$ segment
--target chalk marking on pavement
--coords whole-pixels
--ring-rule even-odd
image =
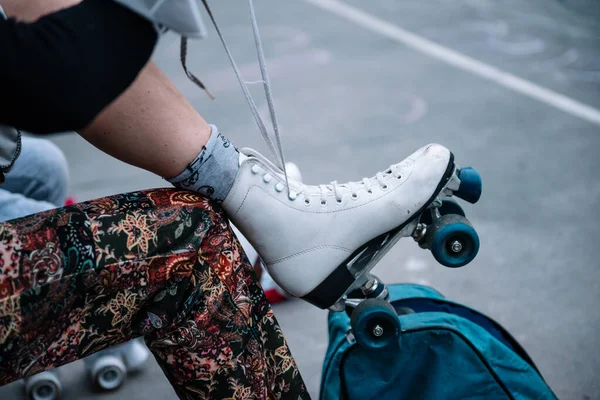
[[[374,16],[360,9],[337,0],[305,0],[305,2],[312,4],[324,10],[331,12],[371,31],[399,42],[413,49],[466,71],[494,82],[500,85],[549,105],[594,124],[600,126],[600,110],[506,72],[410,32],[396,25]]]
[[[405,265],[405,269],[408,271],[415,272],[419,272],[423,270],[427,269],[427,263],[421,259],[414,257],[410,257],[406,260]]]

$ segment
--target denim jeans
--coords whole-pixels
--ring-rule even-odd
[[[45,139],[23,137],[21,155],[16,161],[12,170],[7,174],[5,183],[0,185],[0,222],[5,221],[62,206],[67,196],[69,178],[66,159],[60,149],[51,142]]]

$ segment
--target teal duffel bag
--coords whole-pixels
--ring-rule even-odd
[[[329,343],[323,368],[320,398],[324,400],[338,399],[359,400],[394,400],[405,399],[428,400],[503,399],[556,399],[555,395],[543,379],[532,360],[512,336],[496,322],[475,310],[445,299],[440,293],[429,287],[411,284],[388,285],[391,302],[398,316],[399,326],[389,343],[379,348],[362,337],[356,338],[351,330],[351,319],[345,312],[329,313]],[[362,307],[360,317],[368,318],[369,307]],[[355,326],[369,326],[369,330],[376,328],[367,321],[366,325],[355,321]]]

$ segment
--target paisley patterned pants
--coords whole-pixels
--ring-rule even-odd
[[[201,195],[173,189],[159,189],[109,197],[32,215],[0,224],[0,385],[72,362],[105,348],[142,336],[181,399],[242,399],[309,398],[306,389],[280,328],[247,260],[222,211]]]

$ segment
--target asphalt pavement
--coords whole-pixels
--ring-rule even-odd
[[[442,267],[410,240],[401,241],[374,270],[386,282],[417,282],[432,285],[447,296],[481,310],[506,326],[528,351],[560,399],[600,400],[600,308],[600,263],[597,252],[600,233],[600,3],[592,0],[440,0],[414,1],[383,0],[338,2],[323,0],[291,1],[255,0],[288,159],[299,165],[306,183],[358,180],[397,162],[425,144],[436,141],[452,149],[459,165],[476,167],[484,178],[484,193],[479,204],[464,207],[481,238],[481,252],[474,262],[456,271]],[[162,40],[153,58],[208,121],[216,125],[239,147],[253,147],[268,154],[213,28],[208,39],[190,44],[190,67],[217,97],[213,101],[186,79],[179,63],[179,42],[170,34]],[[71,165],[72,193],[80,200],[137,189],[166,186],[166,182],[146,172],[111,159],[71,133],[53,138],[65,152]],[[327,337],[325,312],[296,299],[274,307],[311,394],[317,399]],[[81,362],[64,367],[65,399],[172,399],[176,396],[154,361],[116,393],[98,394],[91,389]],[[214,10],[247,81],[260,76],[245,2],[214,2]],[[20,381],[0,388],[1,399],[24,399]],[[258,85],[252,89],[266,114]]]

